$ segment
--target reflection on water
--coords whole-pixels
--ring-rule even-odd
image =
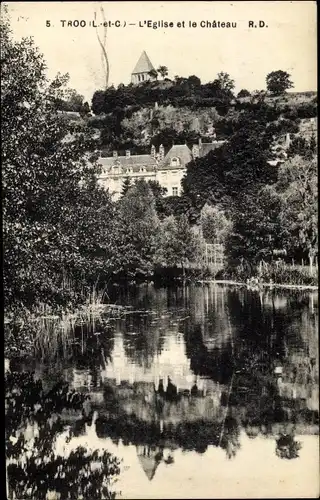
[[[31,367],[48,391],[60,377],[72,389],[90,396],[90,407],[86,412],[60,413],[62,427],[56,446],[66,455],[79,446],[107,449],[124,460],[120,481],[123,498],[159,498],[188,497],[194,490],[194,496],[212,497],[212,487],[218,488],[220,497],[230,498],[232,483],[238,496],[261,493],[273,473],[275,495],[290,496],[291,484],[285,479],[296,471],[296,463],[300,463],[301,495],[318,493],[317,476],[317,455],[311,456],[317,450],[319,423],[318,303],[316,294],[272,291],[256,292],[213,285],[166,289],[155,289],[149,285],[127,290],[115,288],[108,293],[112,302],[128,307],[122,317],[95,319],[94,325],[82,325],[77,329],[71,355],[53,367],[34,361]],[[244,463],[252,460],[256,468],[256,484],[249,484]],[[216,469],[221,485],[217,478],[203,477],[203,468],[210,470]],[[224,457],[227,461],[222,468],[217,465]],[[180,492],[173,493],[179,480]],[[294,491],[300,493],[296,480]],[[205,460],[201,467],[198,456]],[[309,459],[309,468],[302,465]]]

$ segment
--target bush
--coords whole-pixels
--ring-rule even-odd
[[[297,107],[297,114],[299,118],[312,118],[317,116],[317,103],[314,103],[313,102],[309,103],[303,104]]]
[[[246,283],[249,278],[258,277],[261,283],[270,283],[287,285],[308,286],[318,286],[318,275],[311,276],[306,268],[294,268],[284,263],[276,263],[274,262],[270,264],[264,263],[260,272],[258,266],[251,265],[249,262],[245,261],[238,265],[230,266],[218,272],[216,276],[216,280],[231,280]]]

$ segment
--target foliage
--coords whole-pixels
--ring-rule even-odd
[[[248,112],[243,114],[237,124],[237,128],[230,140],[206,156],[191,162],[187,168],[187,173],[182,182],[185,194],[196,203],[197,198],[202,199],[203,204],[207,201],[220,206],[229,210],[234,205],[238,204],[246,194],[253,196],[258,192],[261,187],[276,180],[277,171],[267,163],[270,157],[270,147],[272,139],[271,131],[266,126],[268,119],[264,105],[256,108],[255,112]]]
[[[316,136],[312,135],[309,141],[303,137],[294,137],[289,147],[288,152],[288,156],[291,157],[299,156],[304,157],[308,159],[312,159],[316,152],[317,147],[315,137]]]
[[[282,165],[279,172],[279,180],[275,188],[281,200],[281,205],[280,218],[282,226],[286,229],[285,240],[286,247],[302,250],[303,253],[309,257],[311,265],[318,252],[318,200],[317,177],[317,163],[316,158],[311,159],[295,156],[287,162]]]
[[[126,177],[123,182],[121,193],[121,196],[125,196],[131,186],[131,179],[128,177]]]
[[[157,250],[155,256],[155,261],[158,265],[171,267],[174,266],[181,266],[183,270],[190,262],[195,260],[197,256],[197,252],[199,248],[199,242],[189,225],[187,217],[184,214],[177,217],[172,216],[172,215],[164,219],[161,224],[159,234],[157,240]]]
[[[107,499],[116,497],[113,488],[114,478],[120,473],[119,460],[106,451],[101,452],[97,450],[93,451],[80,447],[72,451],[66,456],[61,456],[55,452],[55,446],[58,436],[65,430],[60,418],[61,412],[65,410],[82,412],[87,396],[75,391],[70,391],[66,383],[58,383],[50,391],[45,392],[40,381],[36,381],[32,373],[21,373],[13,372],[8,374],[5,381],[6,393],[6,457],[8,462],[7,469],[9,486],[18,498],[44,500],[51,491],[59,494],[61,499],[73,498],[96,499]],[[30,440],[23,431],[28,425],[38,429],[38,436]]]
[[[82,114],[87,114],[90,110],[88,103],[84,101],[84,96],[80,95],[75,89],[67,89],[64,93],[63,99],[57,101],[57,109],[64,111],[69,111],[78,112]]]
[[[220,83],[219,84],[221,91],[228,93],[232,93],[234,89],[235,85],[235,83],[233,79],[231,79],[229,74],[224,72],[220,72],[217,76],[217,80],[214,80]]]
[[[216,279],[230,280],[239,282],[246,283],[248,279],[259,277],[259,282],[269,284],[291,285],[304,286],[318,286],[318,277],[316,274],[310,275],[304,268],[294,267],[283,262],[274,262],[269,263],[264,262],[261,268],[258,262],[252,265],[252,262],[243,260],[240,264],[228,266],[224,269],[217,272]]]
[[[164,79],[168,74],[168,68],[166,66],[162,65],[157,69],[157,71],[161,76]]]
[[[215,80],[206,84],[201,84],[200,79],[194,75],[187,77],[176,77],[174,81],[166,81],[165,77],[168,73],[168,69],[162,65],[157,71],[163,76],[163,80],[159,81],[149,80],[138,86],[130,85],[120,85],[117,89],[113,86],[108,87],[105,91],[101,90],[97,90],[93,95],[91,108],[94,114],[110,113],[119,107],[123,109],[134,106],[145,107],[157,103],[160,105],[166,105],[170,104],[178,107],[191,106],[195,109],[202,107],[213,107],[216,105],[220,106],[223,113],[225,108],[233,97],[234,82],[227,73],[220,72]]]
[[[281,238],[283,229],[278,216],[280,208],[280,200],[273,196],[273,192],[267,187],[258,192],[254,197],[249,195],[244,196],[242,201],[233,212],[233,229],[227,238],[226,247],[229,261],[238,263],[245,259],[253,264],[263,259],[269,262],[272,258],[274,248],[281,248],[282,238]]]
[[[293,435],[287,435],[283,434],[276,440],[276,454],[279,458],[286,459],[293,459],[299,457],[299,452],[302,447],[301,442],[295,440]]]
[[[153,267],[153,257],[155,246],[155,237],[159,223],[158,220],[155,207],[155,200],[151,190],[147,183],[143,180],[139,180],[133,186],[129,188],[126,194],[119,200],[115,217],[113,224],[112,238],[113,248],[117,250],[113,253],[113,257],[111,265],[114,274],[124,275],[129,277],[137,275],[147,276],[151,274]]]
[[[272,72],[268,74],[266,78],[267,90],[273,94],[278,95],[283,94],[287,90],[294,86],[290,78],[290,74],[282,70],[278,70]]]
[[[237,95],[237,99],[238,98],[250,97],[251,96],[250,92],[246,89],[241,89]]]
[[[3,233],[5,306],[12,306],[14,301],[31,306],[44,301],[57,304],[70,301],[71,297],[63,287],[63,272],[76,276],[81,274],[90,280],[93,271],[98,274],[108,262],[108,241],[106,237],[112,213],[112,207],[109,195],[97,186],[96,179],[97,167],[93,131],[80,124],[64,121],[57,112],[57,103],[63,95],[67,78],[60,75],[51,83],[46,81],[43,57],[34,46],[32,40],[24,39],[20,42],[13,42],[8,26],[4,25],[1,33],[2,39],[1,98],[3,146],[2,150],[3,186]]]
[[[153,69],[149,71],[149,76],[152,78],[157,79],[158,77],[158,71],[154,69]]]
[[[225,216],[224,212],[217,207],[211,206],[207,204],[202,209],[200,218],[202,231],[203,236],[207,243],[219,243],[223,244],[231,230],[232,224],[230,220]]]

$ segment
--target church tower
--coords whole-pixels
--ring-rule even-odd
[[[146,81],[156,79],[149,75],[150,70],[155,70],[155,69],[145,51],[143,51],[131,75],[131,82],[134,84],[138,84],[143,82]]]

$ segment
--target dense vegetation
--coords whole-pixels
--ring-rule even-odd
[[[118,279],[151,277],[155,269],[172,267],[184,270],[194,264],[202,268],[204,243],[224,243],[231,266],[248,261],[254,265],[262,260],[272,261],[276,249],[289,259],[308,259],[312,265],[317,254],[316,142],[314,137],[304,137],[299,133],[306,120],[316,115],[316,104],[312,96],[308,101],[287,105],[285,96],[272,102],[265,92],[257,92],[252,96],[243,90],[237,99],[234,95],[234,82],[227,73],[220,73],[214,81],[203,85],[197,77],[165,79],[136,86],[121,86],[94,93],[91,109],[97,116],[87,116],[87,107],[78,93],[67,88],[67,76],[59,75],[50,83],[45,76],[45,61],[31,40],[13,41],[8,23],[2,20],[2,91],[1,95],[3,146],[2,150],[3,186],[4,293],[6,311],[31,310],[43,302],[53,308],[66,308],[84,300],[94,283]],[[122,148],[132,144],[139,150],[149,150],[151,143],[170,145],[175,141],[192,143],[200,137],[210,140],[217,135],[228,139],[220,148],[190,163],[183,180],[183,197],[164,197],[164,190],[156,183],[140,182],[133,186],[125,180],[121,200],[115,203],[108,192],[101,189],[97,182],[97,150],[107,143],[107,150],[118,144]],[[85,119],[66,119],[61,110],[79,111]],[[290,148],[285,151],[280,140],[288,131],[293,137]],[[221,221],[227,230],[221,232]],[[203,217],[204,206],[209,208]]]

